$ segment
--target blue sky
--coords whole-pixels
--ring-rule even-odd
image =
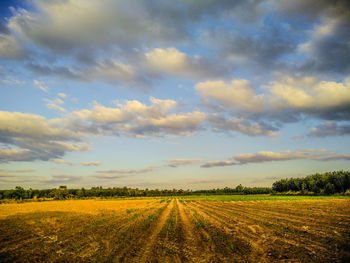
[[[347,1],[286,0],[238,1],[139,1],[27,0],[0,1],[0,189],[11,188],[18,185],[36,188],[58,187],[123,186],[143,188],[163,188],[204,189],[238,185],[255,186],[269,186],[279,178],[303,176],[317,172],[349,169],[350,98],[350,7]]]

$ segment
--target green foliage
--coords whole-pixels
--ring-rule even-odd
[[[273,184],[272,189],[277,192],[281,192],[286,193],[291,192],[300,192],[300,194],[310,194],[311,192],[315,194],[322,194],[331,195],[336,193],[340,193],[342,194],[346,192],[346,190],[350,189],[350,171],[336,171],[322,174],[316,174],[312,175],[302,178],[296,178],[284,179],[277,181]]]
[[[35,195],[37,199],[48,198],[52,198],[56,200],[70,199],[75,198],[79,199],[97,197],[103,198],[128,197],[145,197],[168,196],[176,196],[205,195],[234,195],[265,194],[271,193],[271,188],[265,187],[244,187],[241,185],[236,186],[238,187],[232,188],[226,187],[222,189],[201,190],[191,191],[193,190],[174,189],[170,190],[164,189],[146,189],[144,190],[136,188],[135,189],[126,187],[120,188],[115,187],[111,188],[93,187],[90,189],[80,188],[82,189],[69,189],[65,186],[61,186],[57,189],[34,190],[32,189],[26,190],[19,186],[12,190],[0,190],[0,199],[32,199]],[[170,199],[165,201],[170,203]]]

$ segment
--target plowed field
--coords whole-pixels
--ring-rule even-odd
[[[105,201],[93,200],[51,201],[0,205],[0,262],[350,262],[350,199],[261,201],[212,201],[175,198],[173,199],[150,199]]]

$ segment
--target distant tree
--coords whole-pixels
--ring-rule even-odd
[[[274,182],[272,186],[272,189],[277,192],[297,191],[301,191],[303,193],[310,191],[316,194],[325,194],[344,193],[348,189],[350,189],[350,171],[336,171],[338,172],[333,172],[321,174],[316,173],[316,174],[308,176],[304,178],[296,178],[284,179]]]
[[[243,187],[240,183],[239,185],[237,185],[235,189],[237,191],[235,192],[242,193],[244,188]]]
[[[325,194],[330,195],[334,194],[336,191],[336,189],[334,185],[330,183],[327,183],[325,187],[324,192]]]

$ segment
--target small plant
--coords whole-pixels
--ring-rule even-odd
[[[230,244],[230,249],[233,253],[235,249],[234,244],[232,241]]]

